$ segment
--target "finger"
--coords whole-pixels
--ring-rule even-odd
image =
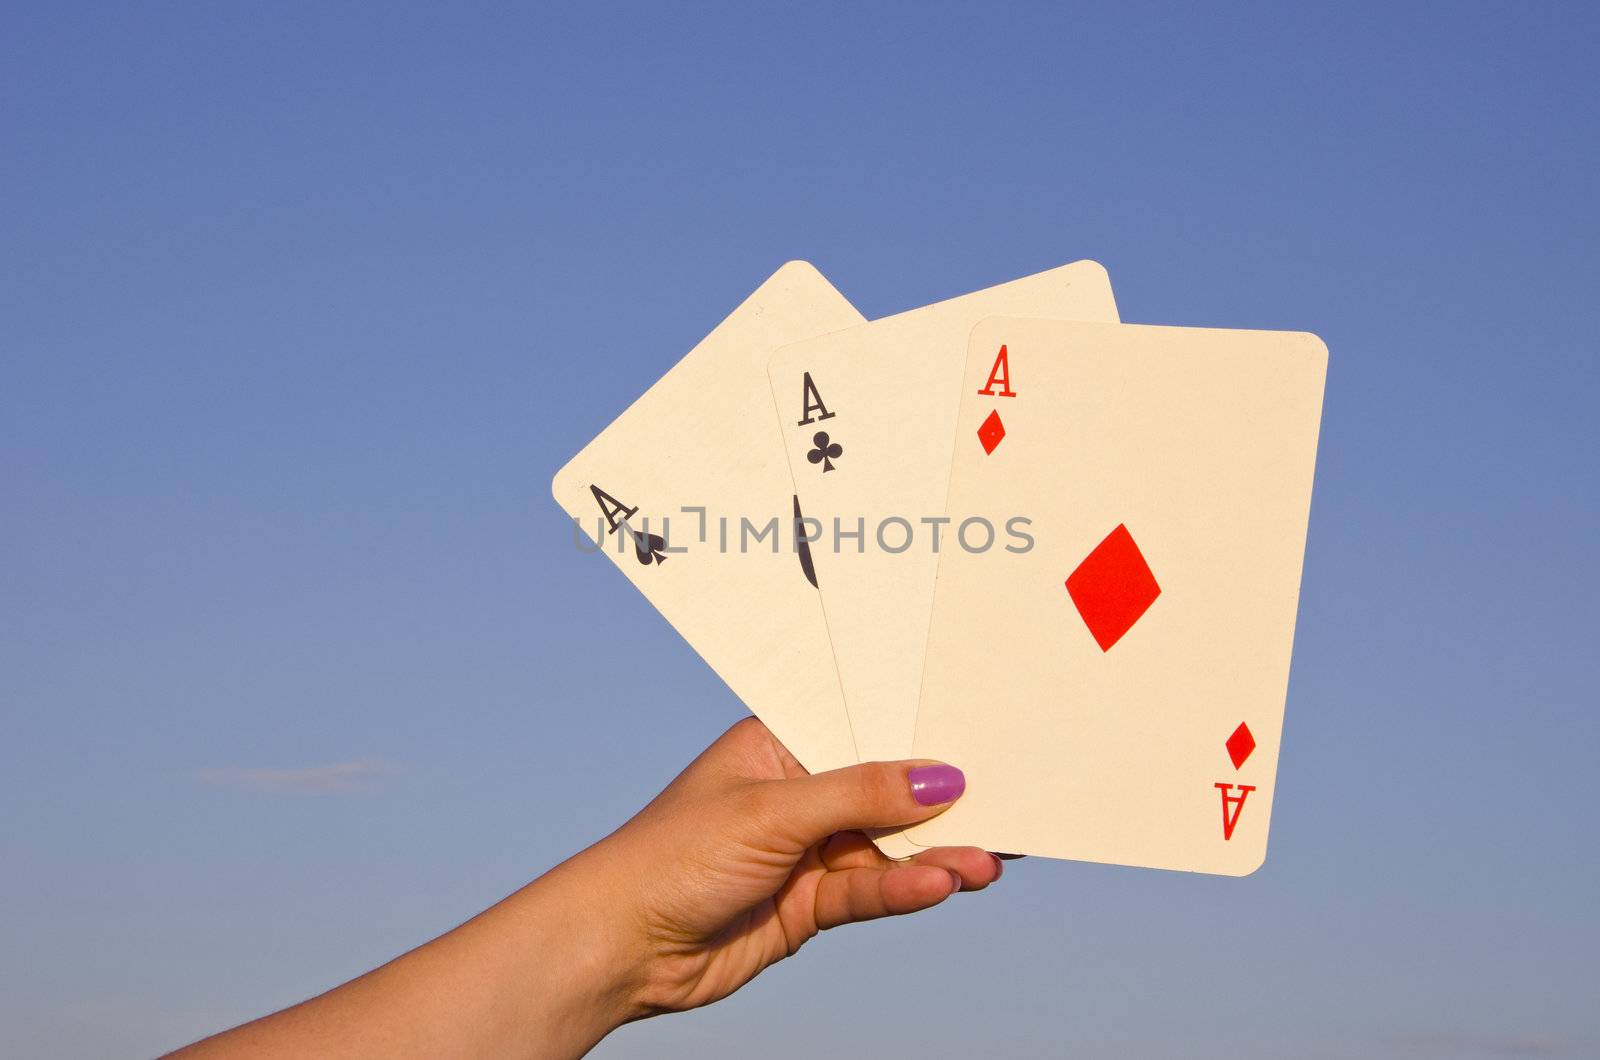
[[[761,784],[761,807],[774,833],[787,839],[799,849],[815,845],[835,832],[873,828],[887,828],[922,822],[940,813],[964,792],[965,778],[957,767],[931,761],[869,762],[814,775]]]
[[[997,856],[976,847],[942,847],[928,849],[910,858],[911,864],[936,866],[956,874],[962,881],[961,891],[981,890],[999,879],[1003,872],[1002,863]]]
[[[888,868],[898,864],[937,865],[961,876],[963,892],[980,890],[999,879],[1003,873],[1002,855],[994,854],[975,847],[947,847],[931,848],[900,862],[883,855],[863,832],[839,832],[825,842],[819,850],[823,866],[834,871],[850,868]]]
[[[885,869],[897,863],[882,854],[864,833],[853,831],[835,833],[822,846],[819,852],[825,868],[835,871],[851,868],[870,868]]]
[[[887,869],[856,868],[826,873],[817,884],[814,914],[818,929],[823,930],[844,924],[913,912],[939,904],[958,889],[959,881],[950,871],[932,866],[897,866]]]

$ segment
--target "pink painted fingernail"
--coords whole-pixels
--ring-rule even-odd
[[[964,774],[956,767],[945,763],[912,768],[907,775],[913,798],[919,805],[930,806],[952,802],[963,793],[965,786]]]

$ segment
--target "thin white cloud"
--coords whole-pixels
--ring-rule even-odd
[[[288,794],[325,794],[358,791],[370,787],[377,776],[393,771],[393,767],[377,759],[360,759],[324,765],[299,768],[248,768],[228,767],[199,769],[194,774],[194,780],[210,786]]]

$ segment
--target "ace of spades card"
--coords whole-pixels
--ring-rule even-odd
[[[1266,855],[1327,361],[1323,343],[1311,334],[994,319],[974,328],[961,387],[948,505],[951,520],[1027,518],[1028,548],[941,552],[916,723],[915,754],[954,762],[967,773],[967,794],[946,813],[909,831],[920,845],[957,844],[1088,861],[1238,875],[1253,872]]]
[[[765,363],[778,346],[855,325],[864,319],[811,265],[796,261],[783,266],[553,477],[552,491],[558,503],[803,765],[814,772],[850,764],[857,760],[808,555],[794,546],[788,528],[799,511],[782,451],[774,437]],[[751,542],[743,521],[760,531],[776,528]]]

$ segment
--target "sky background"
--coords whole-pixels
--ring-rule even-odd
[[[604,558],[574,554],[550,475],[785,259],[808,258],[871,318],[1090,256],[1107,265],[1125,321],[1316,331],[1332,353],[1270,858],[1240,881],[1033,859],[1009,866],[1003,885],[916,917],[831,933],[720,1006],[624,1028],[599,1057],[765,1056],[1515,1057],[1600,1056],[1600,880],[1596,453],[1600,9],[1593,5],[803,5],[804,11],[607,5],[10,5],[0,23],[0,1055],[52,1058],[150,1054],[322,990],[452,926],[625,820],[744,708]]]

